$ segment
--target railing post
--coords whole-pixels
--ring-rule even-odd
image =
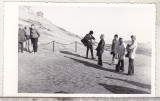
[[[77,41],[75,41],[75,52],[77,52]]]
[[[54,40],[53,42],[53,53],[54,51]]]

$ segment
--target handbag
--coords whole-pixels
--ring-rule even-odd
[[[126,55],[125,56],[125,57],[129,57],[129,55],[130,51],[128,51]]]
[[[111,50],[110,54],[113,55],[113,52]]]
[[[82,42],[84,46],[87,46],[88,42],[86,38],[84,37],[85,38],[81,39],[81,43]]]

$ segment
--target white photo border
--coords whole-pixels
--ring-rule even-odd
[[[13,47],[18,47],[17,38],[18,40],[18,35],[9,34],[12,33],[19,33],[17,32],[18,26],[18,10],[19,6],[27,5],[38,6],[47,5],[45,6],[52,5],[53,5],[53,3],[37,2],[5,2],[4,5],[4,68],[4,72],[3,81],[4,79],[3,86],[3,96],[6,97],[155,97],[155,41],[155,34],[153,35],[152,56],[152,67],[154,67],[154,68],[151,69],[152,78],[151,81],[151,94],[50,94],[32,93],[18,93],[18,49]],[[92,6],[100,5],[102,6],[107,4],[105,3],[92,3]],[[88,6],[88,3],[76,3],[77,4],[81,4],[84,6]],[[155,7],[155,4],[136,4],[139,5],[151,5]],[[71,3],[67,3],[67,5],[65,3],[65,6],[69,5],[74,4],[72,5],[76,6],[75,3]],[[64,3],[56,3],[58,7]],[[121,4],[125,6],[127,4],[125,3],[119,3],[121,6]],[[155,14],[156,14],[156,7],[155,9]],[[156,29],[156,24],[155,26],[155,31]],[[115,5],[118,5],[116,2]],[[9,44],[12,42],[12,45]],[[155,15],[155,19],[156,19],[156,15]],[[128,4],[131,5],[133,4]],[[10,43],[9,41],[10,39]]]

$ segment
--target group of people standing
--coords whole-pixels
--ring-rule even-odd
[[[133,75],[134,73],[134,59],[136,54],[137,44],[136,40],[136,36],[132,35],[131,38],[131,43],[127,45],[123,42],[123,38],[120,37],[119,39],[118,34],[116,34],[115,36],[114,34],[114,39],[113,39],[111,47],[111,52],[109,53],[113,56],[112,59],[112,65],[116,65],[116,71],[119,72],[121,71],[124,72],[124,61],[125,57],[127,57],[129,58],[129,62],[128,75]],[[18,52],[19,52],[23,53],[24,49],[28,52],[36,54],[37,53],[38,45],[38,39],[40,36],[40,34],[36,28],[34,24],[33,24],[30,26],[25,26],[25,27],[21,24],[19,25],[18,36]],[[91,58],[94,59],[95,59],[94,55],[93,54],[93,44],[92,40],[96,40],[95,39],[93,36],[94,31],[91,31],[87,34],[86,34],[82,41],[82,42],[87,48],[86,54],[86,58],[88,58],[88,53],[90,49],[91,54]],[[101,34],[100,37],[100,41],[98,44],[97,49],[96,47],[98,59],[98,66],[102,66],[103,64],[102,60],[102,56],[104,52],[105,46],[104,34]],[[118,63],[115,63],[115,59],[118,59]],[[25,43],[25,48],[24,46]],[[127,51],[127,55],[126,53]]]
[[[127,45],[124,43],[123,38],[120,37],[119,39],[118,34],[116,34],[115,36],[114,34],[114,39],[113,39],[111,47],[111,52],[109,53],[113,56],[112,59],[112,65],[116,65],[116,72],[124,72],[124,63],[125,57],[129,58],[128,75],[133,75],[134,73],[134,59],[136,54],[137,44],[136,40],[136,36],[132,35],[131,36],[131,43]],[[103,66],[102,57],[105,47],[105,43],[104,36],[105,38],[104,34],[101,34],[100,37],[100,42],[98,44],[97,49],[96,47],[98,59],[98,66]],[[93,31],[90,31],[84,38],[86,41],[87,39],[85,46],[86,44],[87,49],[86,56],[87,59],[88,57],[88,53],[90,49],[92,59],[95,59],[93,55],[93,45],[92,40],[96,40],[95,39],[93,36]],[[115,63],[115,59],[118,59],[118,63]]]
[[[19,24],[18,35],[18,52],[24,53],[22,52],[25,50],[28,52],[36,54],[38,49],[38,39],[40,36],[40,34],[33,23],[31,26],[27,25],[28,26],[24,26],[21,24]]]
[[[111,54],[113,55],[112,60],[112,64],[115,64],[115,61],[113,60],[118,59],[118,63],[116,65],[116,70],[117,72],[122,71],[123,73],[124,69],[124,61],[125,57],[129,58],[128,75],[133,75],[134,73],[134,59],[136,54],[137,44],[136,40],[136,36],[132,35],[131,36],[131,43],[127,45],[123,42],[123,38],[118,38],[118,37],[117,33],[114,37],[113,41],[112,42]],[[126,53],[127,51],[127,55]]]

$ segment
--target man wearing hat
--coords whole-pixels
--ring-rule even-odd
[[[132,35],[131,38],[131,45],[128,46],[127,49],[129,52],[129,57],[128,55],[129,61],[128,74],[129,75],[133,75],[134,73],[134,61],[136,54],[137,44],[136,40],[136,36]]]
[[[95,38],[91,35],[93,35],[93,31],[92,30],[87,34],[86,34],[85,38],[87,41],[87,47],[86,58],[88,58],[88,53],[90,49],[91,53],[92,59],[95,59],[93,55],[93,46],[92,39],[95,40]]]

